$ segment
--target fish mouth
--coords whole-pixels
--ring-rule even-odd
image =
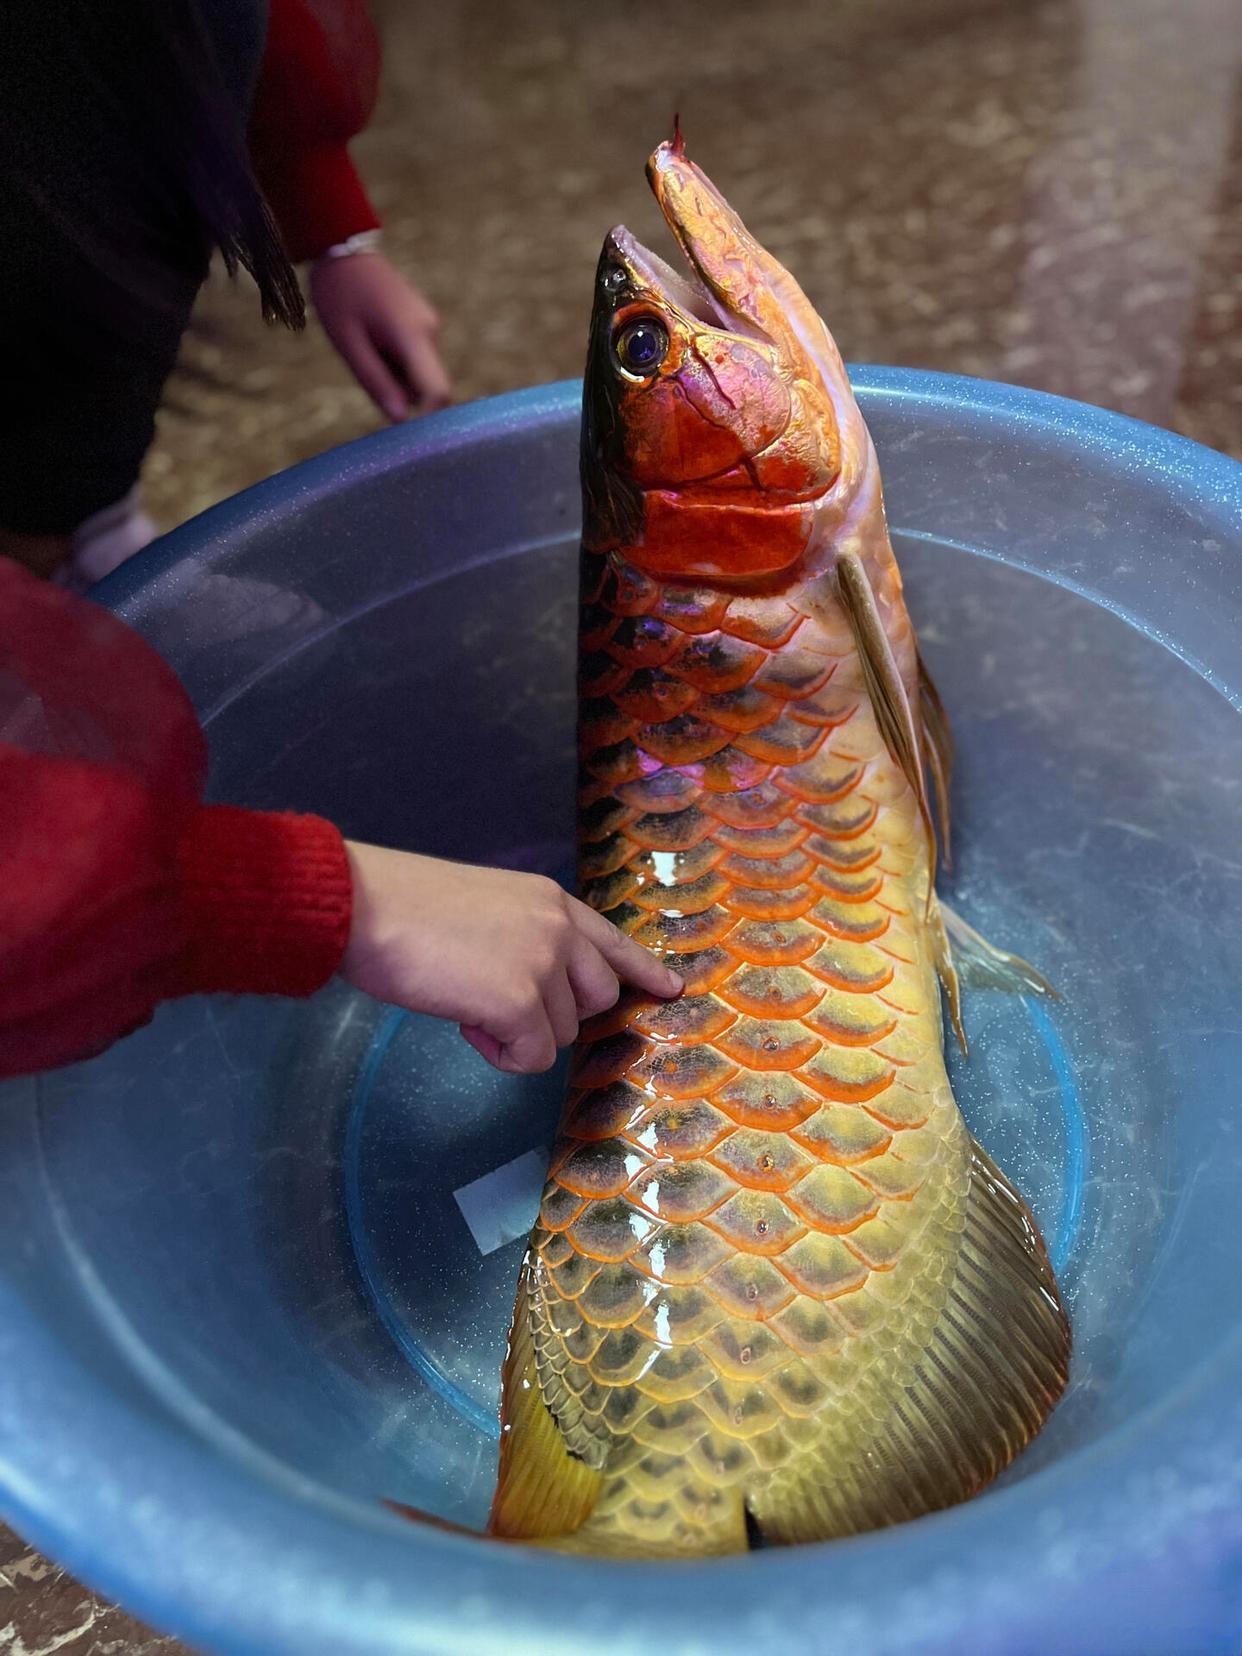
[[[642,243],[624,226],[616,226],[605,240],[601,269],[606,288],[611,279],[616,300],[646,299],[664,302],[699,322],[755,340],[772,343],[767,331],[758,323],[752,293],[758,273],[750,268],[746,248],[738,243],[739,221],[702,172],[686,159],[679,136],[660,145],[647,162],[647,177],[685,265],[679,270]],[[608,275],[610,269],[620,269],[626,276],[624,285]],[[728,268],[728,280],[721,281],[721,268]]]
[[[733,324],[725,309],[717,303],[693,262],[688,256],[685,271],[679,271],[633,236],[625,226],[615,226],[605,240],[602,260],[603,280],[607,286],[611,269],[623,271],[627,280],[617,297],[627,300],[646,299],[660,301],[709,326],[728,328]]]

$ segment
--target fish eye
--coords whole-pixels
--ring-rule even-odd
[[[631,322],[618,333],[614,343],[615,356],[624,370],[638,377],[646,377],[655,372],[666,357],[669,347],[669,336],[663,325],[652,317]]]

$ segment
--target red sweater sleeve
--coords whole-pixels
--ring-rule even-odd
[[[347,143],[368,124],[376,103],[379,67],[379,41],[363,0],[271,0],[265,53],[255,95],[250,126],[250,150],[256,174],[277,219],[290,256],[295,262],[313,258],[354,233],[377,227],[379,221],[348,154]]]
[[[161,999],[199,991],[311,993],[328,979],[339,963],[350,927],[351,887],[344,845],[335,828],[320,819],[206,806],[201,801],[205,751],[201,730],[175,675],[138,636],[106,613],[0,563],[0,1075],[21,1074],[86,1057],[148,1019]]]

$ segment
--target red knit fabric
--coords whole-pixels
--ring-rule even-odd
[[[0,561],[0,1076],[25,1073],[86,1057],[148,1019],[161,999],[202,990],[307,995],[327,980],[341,959],[348,934],[351,904],[349,867],[340,834],[322,819],[203,806],[205,743],[187,697],[170,669],[135,633],[107,614]]]
[[[251,117],[250,148],[256,174],[277,219],[290,257],[295,261],[311,259],[355,233],[377,227],[379,221],[348,155],[347,143],[367,125],[377,100],[379,43],[363,0],[271,0],[266,47]]]
[[[201,809],[183,832],[178,847],[178,883],[188,941],[170,981],[170,993],[188,993],[226,986],[234,992],[266,992],[276,983],[284,994],[307,996],[323,985],[339,965],[348,936],[352,905],[350,870],[339,831],[323,819],[214,806]]]

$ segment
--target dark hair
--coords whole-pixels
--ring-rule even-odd
[[[7,142],[0,201],[18,200],[22,217],[36,218],[112,291],[108,306],[111,322],[140,328],[143,318],[179,303],[187,280],[200,280],[211,250],[218,247],[230,272],[242,266],[258,284],[264,316],[296,328],[305,322],[304,300],[272,216],[251,169],[245,138],[249,105],[262,50],[266,13],[265,0],[0,0],[0,118]]]

